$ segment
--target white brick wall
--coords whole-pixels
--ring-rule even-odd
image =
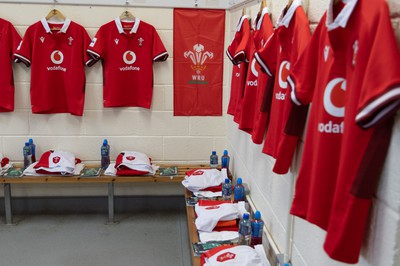
[[[227,132],[228,146],[231,152],[233,172],[235,176],[240,176],[250,185],[251,197],[257,207],[262,213],[264,219],[276,243],[282,252],[286,252],[289,210],[291,202],[290,195],[291,184],[294,182],[298,172],[300,157],[296,157],[293,172],[283,176],[272,174],[274,159],[261,153],[261,145],[253,144],[248,134],[237,129],[237,124],[232,121],[232,117],[228,116]],[[389,265],[394,266],[400,265],[400,183],[398,178],[400,174],[399,160],[400,156],[400,115],[397,115],[391,144],[370,218],[358,265],[367,266]],[[325,232],[317,227],[299,218],[295,218],[294,229],[292,263],[296,266],[306,266],[322,265],[327,266],[348,265],[332,260],[327,256],[322,247],[325,237]],[[304,2],[310,23],[310,28],[314,29],[327,7],[328,0],[305,0]],[[391,11],[393,26],[400,45],[400,0],[388,0]],[[276,21],[287,1],[270,0],[266,2],[272,13],[272,21]],[[237,21],[243,9],[238,9],[231,12],[230,23],[231,41]],[[259,10],[259,1],[254,1],[252,5],[246,7],[246,13],[253,17]]]
[[[84,116],[80,118],[64,114],[44,115],[31,115],[29,90],[30,70],[21,64],[15,66],[16,100],[16,112],[0,115],[0,151],[15,161],[22,161],[22,144],[30,137],[34,137],[38,154],[50,149],[64,149],[74,152],[78,158],[89,161],[98,161],[100,144],[106,136],[112,146],[111,155],[114,159],[118,152],[124,150],[135,150],[145,152],[157,162],[185,162],[202,163],[207,162],[211,150],[217,150],[219,156],[227,147],[231,156],[231,165],[235,176],[241,176],[248,184],[251,190],[251,197],[262,215],[280,250],[284,253],[287,239],[289,210],[291,202],[289,195],[297,171],[300,158],[296,158],[297,163],[294,172],[284,176],[272,175],[273,159],[261,153],[261,146],[254,145],[247,134],[237,129],[237,125],[230,116],[216,117],[173,117],[173,92],[172,81],[173,31],[172,8],[131,8],[134,15],[156,27],[170,55],[169,59],[165,62],[154,64],[155,82],[152,106],[151,110],[136,108],[126,108],[104,109],[102,105],[102,68],[100,63],[86,70],[87,80]],[[398,115],[388,156],[370,220],[369,228],[358,265],[367,266],[387,265],[391,266],[400,265],[400,182],[398,182],[400,149],[400,119]],[[295,266],[305,266],[322,265],[327,266],[344,265],[328,258],[322,249],[325,233],[316,227],[296,217],[294,228],[294,240],[292,261]],[[124,9],[120,7],[80,6],[63,6],[58,7],[64,14],[85,27],[92,38],[99,26],[117,17]],[[47,5],[5,4],[0,3],[0,17],[11,21],[16,27],[18,32],[23,35],[27,27],[47,14],[52,7]],[[14,186],[13,195],[20,196],[63,195],[106,195],[106,187],[99,185],[75,186],[66,184],[61,187],[51,185],[40,187],[36,185]],[[121,184],[116,186],[117,194],[156,194],[165,195],[182,193],[180,184],[143,184],[132,186]],[[326,8],[328,0],[304,0],[306,11],[312,24],[311,28],[315,27]],[[227,12],[225,46],[231,41],[241,10]],[[396,34],[400,41],[400,0],[389,0]],[[231,65],[225,57],[224,82],[224,114],[228,103]],[[275,0],[267,0],[274,23],[287,1]],[[247,8],[247,13],[253,17],[259,10],[258,1],[253,1],[254,5]]]

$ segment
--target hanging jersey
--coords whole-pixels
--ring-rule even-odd
[[[387,2],[383,0],[364,1],[350,0],[334,6],[330,6],[327,12],[328,33],[331,39],[337,39],[340,46],[333,49],[341,49],[345,58],[346,82],[344,128],[337,181],[326,239],[323,247],[331,258],[348,263],[357,263],[370,210],[385,160],[388,147],[390,143],[394,116],[400,105],[400,54],[392,26]],[[335,17],[337,9],[341,9],[340,14]]]
[[[48,23],[45,18],[29,27],[15,53],[15,56],[18,62],[22,62],[26,65],[31,66],[31,91],[30,91],[32,111],[34,113],[46,114],[53,113],[69,113],[82,117],[85,97],[85,72],[84,68],[85,64],[90,64],[92,60],[86,53],[86,47],[90,44],[90,39],[85,29],[80,25],[67,18],[62,24],[58,24]]]
[[[8,112],[14,110],[14,90],[15,92],[13,76],[12,63],[13,54],[21,40],[21,38],[11,23],[5,20],[0,18],[0,112]]]
[[[228,58],[232,61],[233,65],[232,69],[231,86],[230,98],[228,106],[227,113],[231,115],[235,115],[236,110],[239,99],[241,100],[244,89],[246,79],[247,67],[248,64],[245,62],[238,64],[234,61],[233,57],[236,50],[241,40],[246,33],[250,31],[250,24],[248,16],[244,15],[240,19],[237,26],[236,31],[234,38],[231,43],[228,47],[226,51]]]
[[[124,151],[119,153],[116,159],[115,167],[117,170],[116,174],[119,175],[154,175],[155,172],[152,166],[151,161],[146,154],[140,152],[132,151]]]
[[[72,153],[65,151],[45,151],[40,158],[37,164],[33,167],[36,172],[42,174],[70,174],[74,173],[75,167],[75,157]]]
[[[249,133],[253,132],[254,121],[255,117],[258,88],[263,87],[266,85],[268,79],[266,74],[260,71],[260,68],[254,57],[254,52],[259,49],[269,38],[273,31],[272,23],[269,17],[268,8],[264,8],[257,18],[252,37],[247,44],[245,54],[249,57],[245,60],[249,60],[249,64],[246,81],[242,106],[242,110],[239,124],[239,128]]]
[[[137,18],[132,22],[124,22],[117,18],[116,19],[100,27],[88,48],[88,53],[96,60],[102,60],[103,68],[103,101],[104,107],[137,107],[150,108],[153,94],[153,62],[164,61],[168,58],[168,54],[158,34],[153,26]]]
[[[310,35],[308,20],[299,0],[294,0],[288,10],[284,11],[278,20],[277,27],[271,40],[261,49],[254,55],[261,66],[263,71],[271,76],[275,76],[275,83],[273,88],[273,92],[267,91],[263,91],[266,95],[271,94],[263,99],[271,102],[265,102],[260,106],[270,106],[270,119],[262,152],[280,160],[282,156],[278,156],[279,145],[283,138],[283,131],[292,106],[290,98],[290,89],[288,85],[287,80],[291,65],[295,63],[301,53],[305,48],[309,41]],[[287,169],[290,165],[296,146],[292,147],[282,147],[282,152],[291,153],[287,156],[283,158],[289,162]],[[297,115],[301,110],[296,110]],[[300,109],[299,106],[294,108]],[[295,140],[294,144],[298,143]]]
[[[292,100],[297,104],[307,105],[312,102],[308,122],[303,154],[291,209],[292,214],[303,218],[317,225],[323,229],[327,229],[337,175],[343,130],[344,104],[344,96],[346,89],[346,84],[343,60],[333,60],[341,57],[340,51],[334,56],[331,43],[336,41],[329,38],[323,17],[321,21],[313,34],[310,42],[291,71],[288,81],[292,89]],[[305,121],[288,118],[298,127],[302,127]]]

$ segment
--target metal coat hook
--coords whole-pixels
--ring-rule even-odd
[[[198,0],[194,0],[194,6],[197,7],[198,7]]]

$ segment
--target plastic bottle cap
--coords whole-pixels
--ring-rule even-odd
[[[227,177],[225,180],[225,183],[230,183],[230,181]]]
[[[226,150],[224,150],[223,154],[226,155],[228,155],[228,151]]]
[[[246,219],[244,220],[249,219],[250,216],[249,213],[244,213],[243,215],[243,219]]]
[[[108,144],[108,143],[107,139],[104,139],[103,144],[104,146]]]
[[[237,178],[237,184],[240,185],[242,184],[242,180],[239,176],[239,178]]]
[[[261,218],[261,213],[258,211],[257,210],[254,214],[254,219],[256,220],[260,220]]]
[[[29,140],[30,145],[31,144],[33,144],[33,139],[31,137]]]
[[[216,155],[216,151],[212,151],[212,155]]]
[[[25,142],[25,146],[29,146],[30,145],[29,142]]]

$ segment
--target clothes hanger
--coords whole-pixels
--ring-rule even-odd
[[[260,11],[258,12],[262,13],[263,10],[266,6],[267,8],[267,4],[266,0],[262,0],[260,6]]]
[[[129,4],[128,0],[126,0],[125,5],[126,3],[126,8],[124,12],[123,11],[119,17],[120,21],[127,22],[135,22],[135,16],[128,10],[128,6]],[[126,30],[131,30],[132,28],[132,26],[123,26],[123,29]]]
[[[64,16],[62,12],[57,9],[53,8],[55,9],[53,9],[49,12],[45,18],[45,19],[49,21],[50,19],[53,20],[57,20],[54,22],[65,21],[66,17]]]

